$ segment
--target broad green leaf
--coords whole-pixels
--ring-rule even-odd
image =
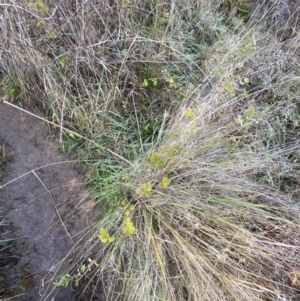
[[[129,216],[131,212],[135,209],[135,205],[129,205],[127,209],[125,210],[124,214],[125,216]]]
[[[122,207],[127,207],[124,213],[125,216],[129,216],[131,212],[135,209],[135,205],[132,204],[128,206],[128,202],[127,204],[126,200],[124,200],[120,203],[124,206]]]
[[[132,235],[136,234],[136,230],[130,218],[125,218],[124,223],[124,227],[122,231],[125,235]]]
[[[68,287],[72,279],[72,278],[73,277],[68,274],[61,276],[59,282],[54,282],[54,286],[59,287]]]
[[[160,157],[158,153],[153,153],[150,157],[151,165],[154,167],[163,167],[165,164],[164,160]]]
[[[85,264],[81,265],[80,270],[80,271],[84,273],[86,270],[86,266]]]
[[[140,197],[147,197],[147,198],[151,197],[152,190],[152,186],[150,182],[148,182],[143,184],[142,184],[138,190],[137,192]]]
[[[159,184],[158,185],[159,188],[167,188],[171,183],[171,179],[170,179],[167,177],[163,177],[163,178]]]
[[[149,83],[147,79],[144,79],[142,86],[143,87],[148,87],[149,85]]]
[[[113,242],[115,241],[115,237],[111,236],[110,235],[104,228],[100,228],[98,235],[99,240],[104,243],[108,243]]]

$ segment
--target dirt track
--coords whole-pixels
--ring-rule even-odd
[[[53,290],[51,282],[56,275],[63,272],[67,267],[66,263],[59,264],[79,238],[83,230],[91,219],[91,213],[86,212],[87,194],[83,187],[83,179],[73,168],[74,163],[67,161],[59,152],[59,143],[52,138],[48,137],[39,120],[0,102],[0,137],[8,146],[10,150],[10,160],[5,169],[5,177],[0,181],[4,188],[0,190],[0,215],[5,217],[10,227],[5,236],[17,238],[12,255],[16,259],[11,263],[0,269],[0,277],[6,278],[6,284],[16,293],[22,295],[13,299],[17,301],[35,301],[39,300],[68,301],[78,300],[76,291],[70,288],[57,288]],[[24,281],[21,270],[25,269],[28,280],[24,291],[20,287]]]

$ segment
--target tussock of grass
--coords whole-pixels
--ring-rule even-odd
[[[120,185],[135,208],[131,214],[136,230],[136,236],[124,237],[121,232],[124,216],[124,209],[119,200],[111,200],[112,212],[108,212],[100,224],[116,237],[116,241],[105,247],[105,251],[99,249],[99,243],[95,242],[92,255],[100,265],[94,272],[104,274],[109,265],[115,272],[109,278],[110,288],[116,287],[121,281],[122,285],[118,292],[108,291],[109,297],[120,292],[123,300],[151,300],[154,296],[159,300],[279,300],[297,294],[290,285],[294,271],[299,270],[299,229],[297,204],[287,195],[281,193],[278,188],[267,185],[258,184],[253,181],[258,174],[263,173],[270,175],[280,172],[281,164],[277,161],[281,154],[266,152],[265,146],[257,141],[244,145],[238,150],[232,151],[228,137],[233,124],[213,121],[225,108],[218,109],[203,100],[191,119],[185,116],[183,107],[165,138],[158,146],[150,150],[146,159],[137,164],[128,179],[113,184]],[[144,183],[151,183],[151,197],[139,196],[139,191]],[[154,152],[163,162],[162,166],[153,167],[150,157]],[[167,188],[160,188],[159,183],[165,175],[172,181]]]
[[[174,1],[168,3],[157,1],[86,2],[82,4],[65,2],[59,5],[52,1],[43,2],[45,7],[24,4],[2,5],[8,33],[2,51],[3,86],[6,94],[30,102],[42,110],[47,110],[49,120],[71,129],[88,140],[61,132],[62,147],[67,151],[80,147],[79,159],[88,172],[87,181],[103,211],[100,221],[90,229],[91,239],[82,243],[82,253],[73,262],[68,272],[74,283],[82,286],[85,296],[98,297],[103,286],[108,299],[124,300],[296,300],[299,296],[299,195],[299,93],[300,89],[299,58],[299,5],[280,1]],[[102,227],[107,233],[110,243],[98,237]],[[120,156],[115,156],[96,144],[103,145]]]

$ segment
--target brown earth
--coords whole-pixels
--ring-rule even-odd
[[[83,236],[84,232],[96,215],[83,184],[83,176],[74,170],[74,162],[67,160],[59,151],[59,142],[49,136],[38,119],[0,102],[0,137],[8,147],[10,160],[4,167],[5,176],[1,180],[2,189],[0,189],[0,216],[4,217],[7,225],[0,233],[0,240],[6,238],[16,238],[7,258],[6,264],[1,263],[0,274],[7,289],[14,293],[13,300],[20,301],[69,301],[82,300],[75,288],[55,288],[52,281],[59,280],[58,275],[64,274],[70,261],[75,257],[80,246],[75,243]],[[70,255],[67,254],[74,246],[74,252]]]

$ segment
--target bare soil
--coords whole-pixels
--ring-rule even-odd
[[[4,280],[6,288],[14,294],[13,300],[20,301],[35,301],[39,300],[56,301],[81,300],[77,291],[73,288],[54,288],[53,282],[58,280],[57,276],[62,274],[68,269],[68,264],[76,254],[76,244],[96,215],[83,183],[83,177],[74,168],[74,162],[68,161],[59,151],[59,142],[49,136],[38,119],[0,102],[0,137],[8,146],[10,158],[4,169],[5,175],[1,180],[2,189],[0,189],[0,216],[5,217],[6,225],[0,232],[0,238],[16,238],[5,263],[1,262],[0,275]],[[74,252],[65,260],[68,253],[74,246]]]

